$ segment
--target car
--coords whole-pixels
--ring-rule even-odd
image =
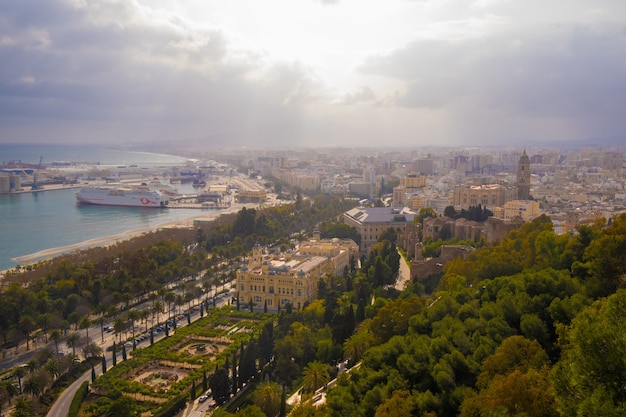
[[[198,400],[201,403],[205,402],[209,397],[207,395],[203,395],[199,397]]]

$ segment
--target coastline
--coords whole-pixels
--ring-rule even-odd
[[[96,247],[104,247],[165,228],[187,228],[192,227],[195,221],[204,221],[209,222],[218,218],[223,214],[236,213],[244,207],[255,208],[285,203],[276,199],[272,195],[268,201],[260,203],[237,203],[233,201],[230,207],[218,210],[207,211],[203,210],[186,217],[166,220],[146,227],[94,237],[78,242],[60,246],[55,246],[24,254],[18,254],[9,259],[16,263],[10,267],[0,269],[0,281],[9,273],[16,272],[21,268],[36,264],[41,261],[48,260],[78,251]],[[80,188],[89,184],[84,182],[76,184],[45,184],[43,189],[37,190],[25,189],[14,194],[52,192],[69,188]],[[244,188],[257,188],[261,186],[255,181],[250,181],[244,178],[235,177],[230,180]]]
[[[244,207],[252,205],[257,209],[260,204],[240,203],[233,203],[230,208],[220,211],[215,211],[208,214],[204,211],[202,214],[174,222],[169,222],[147,228],[138,229],[91,239],[73,244],[50,248],[12,258],[10,260],[20,263],[22,267],[33,264],[41,260],[47,260],[73,252],[87,249],[95,247],[104,247],[139,236],[165,228],[189,228],[193,222],[198,220],[209,221],[213,221],[223,214],[227,214],[236,213]],[[9,271],[16,269],[14,268],[4,270],[0,270],[0,280]]]

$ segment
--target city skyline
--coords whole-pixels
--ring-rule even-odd
[[[0,143],[30,142],[95,143],[107,144],[189,140],[211,146],[476,146],[563,143],[569,141],[608,142],[617,144],[624,138],[626,97],[626,4],[616,0],[586,1],[518,2],[504,0],[392,1],[382,5],[369,1],[344,0],[195,2],[190,0],[130,1],[29,0],[0,3],[0,58],[4,64],[0,72]]]

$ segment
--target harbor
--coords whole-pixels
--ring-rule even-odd
[[[223,214],[236,212],[245,207],[259,207],[259,202],[237,202],[234,193],[215,203],[209,201],[197,202],[198,196],[207,193],[212,181],[207,181],[207,187],[202,189],[194,188],[191,183],[175,185],[180,194],[173,197],[169,205],[163,208],[124,207],[77,204],[75,196],[79,189],[88,185],[102,185],[107,183],[99,181],[89,181],[88,183],[66,184],[46,184],[43,189],[35,190],[28,189],[0,195],[0,271],[14,268],[19,265],[23,266],[66,253],[90,247],[107,245],[165,227],[193,227],[195,221],[211,221]],[[233,186],[255,188],[261,185],[235,174],[232,179]],[[268,200],[263,204],[278,204],[273,195],[268,195]],[[226,186],[216,179],[214,185]]]

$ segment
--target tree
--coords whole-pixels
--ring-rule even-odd
[[[61,374],[61,368],[59,362],[56,358],[51,358],[44,364],[43,369],[51,375],[54,379],[58,378]]]
[[[77,333],[73,332],[68,335],[66,339],[66,343],[68,347],[72,348],[72,352],[75,356],[76,352],[75,350],[79,343],[80,337],[81,336]]]
[[[449,218],[456,219],[458,215],[458,214],[455,209],[454,206],[446,206],[443,214],[444,216]]]
[[[437,215],[434,209],[430,208],[422,208],[414,219],[414,222],[423,226],[423,219],[429,217],[435,218],[438,216]]]
[[[591,410],[603,410],[604,415],[626,415],[626,391],[623,386],[626,379],[626,339],[626,290],[622,289],[605,299],[599,300],[585,309],[572,321],[569,335],[565,334],[560,338],[565,352],[555,366],[553,372],[553,381],[559,405],[565,415],[589,415]]]
[[[94,321],[100,326],[101,334],[101,343],[104,343],[104,323],[106,322],[106,318],[104,316],[100,316]]]
[[[19,320],[18,325],[21,332],[25,337],[27,346],[27,350],[30,350],[30,334],[35,328],[35,322],[31,315],[22,315]]]
[[[515,370],[526,372],[530,369],[534,369],[539,370],[550,364],[548,356],[539,343],[535,340],[530,340],[520,336],[511,336],[503,341],[493,354],[483,361],[481,373],[478,378],[477,387],[486,387],[493,378],[497,375],[506,375]]]
[[[132,334],[132,338],[135,339],[135,323],[140,317],[140,313],[136,310],[132,309],[127,312],[127,319],[130,323],[131,325]]]
[[[364,352],[371,346],[372,342],[372,337],[370,333],[366,331],[358,331],[351,336],[344,342],[343,347],[344,359],[350,360],[351,363],[357,363],[361,358]]]
[[[329,367],[328,365],[322,362],[318,361],[313,361],[306,366],[303,371],[303,381],[304,389],[309,392],[313,392],[324,385],[330,380]]]
[[[209,387],[212,389],[213,397],[218,405],[225,403],[230,397],[231,382],[227,370],[222,367],[218,367],[214,374],[210,377],[209,382]]]
[[[398,390],[393,392],[392,396],[377,408],[376,413],[374,417],[404,417],[414,415],[413,408],[414,410],[413,401],[410,392],[406,390]]]
[[[50,337],[51,337],[55,344],[56,353],[58,354],[59,352],[58,342],[59,342],[62,336],[61,330],[57,328],[58,329],[53,329],[50,333]]]
[[[554,390],[550,382],[548,367],[541,370],[529,369],[526,373],[517,368],[507,375],[496,375],[489,385],[487,389],[483,390],[476,396],[471,395],[466,398],[461,407],[460,417],[468,417],[478,415],[510,415],[534,417],[559,417],[556,406]]]
[[[622,214],[613,222],[611,226],[604,230],[600,236],[592,241],[585,250],[583,257],[585,264],[593,281],[594,292],[599,296],[606,296],[614,292],[619,286],[626,271],[626,214]]]
[[[31,417],[35,415],[34,407],[32,401],[24,397],[20,397],[16,401],[14,411],[11,413],[11,417]]]
[[[89,316],[83,316],[80,320],[78,324],[78,325],[81,330],[84,329],[86,333],[85,334],[87,339],[89,339],[89,328],[92,324],[91,320],[90,320]]]
[[[43,393],[47,383],[47,379],[43,372],[37,372],[30,375],[24,382],[24,392],[29,393],[34,397],[36,397]]]
[[[253,393],[253,403],[257,406],[264,412],[267,417],[275,417],[279,414],[281,406],[282,390],[279,384],[275,382],[269,382],[265,383],[260,383]]]
[[[28,371],[25,367],[19,366],[21,367],[16,368],[14,372],[14,374],[18,381],[19,393],[21,394],[23,393],[22,378],[27,375]]]
[[[106,415],[108,417],[116,417],[125,416],[132,417],[139,416],[136,403],[132,398],[122,395],[113,401]]]

